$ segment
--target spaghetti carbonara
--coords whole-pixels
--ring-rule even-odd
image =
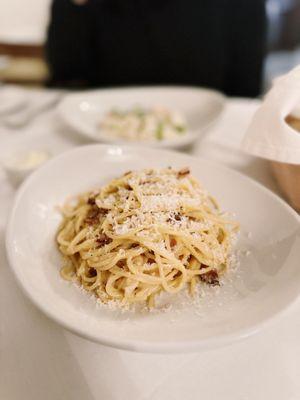
[[[176,293],[188,286],[192,295],[198,283],[213,285],[219,285],[219,277],[227,270],[233,239],[238,229],[238,224],[222,214],[216,202],[190,173],[188,168],[177,170],[168,169],[150,169],[133,172],[129,171],[119,178],[112,181],[98,191],[85,193],[78,197],[76,205],[64,205],[63,210],[63,220],[57,234],[57,242],[64,259],[64,264],[60,274],[66,279],[78,281],[86,290],[92,292],[103,302],[116,301],[121,305],[144,302],[150,307],[155,306],[155,296],[161,292]]]

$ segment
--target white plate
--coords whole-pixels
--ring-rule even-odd
[[[86,92],[66,96],[60,105],[58,111],[63,120],[67,125],[80,134],[91,140],[114,144],[125,144],[124,139],[111,138],[101,132],[100,124],[104,114],[113,108],[126,108],[137,105],[147,108],[159,104],[167,107],[172,110],[176,110],[183,114],[187,120],[188,130],[185,135],[179,135],[177,139],[150,142],[132,141],[125,143],[155,147],[170,148],[179,148],[187,146],[191,144],[203,136],[208,127],[216,121],[220,115],[224,106],[225,100],[224,96],[218,92],[205,89],[182,87],[149,87],[147,88],[111,89]]]
[[[257,332],[266,322],[289,306],[298,296],[300,289],[300,270],[299,266],[300,252],[299,217],[286,203],[254,181],[232,170],[211,162],[177,153],[152,149],[101,145],[90,145],[71,150],[51,160],[33,174],[22,186],[16,198],[8,226],[6,244],[10,264],[20,285],[31,300],[50,317],[68,329],[82,336],[106,345],[132,350],[154,352],[168,352],[191,351],[223,345]],[[194,175],[200,179],[208,190],[219,199],[223,209],[236,213],[243,229],[237,247],[241,251],[239,272],[229,274],[230,278],[220,289],[219,293],[215,294],[208,290],[208,295],[202,299],[200,307],[176,305],[167,313],[133,314],[96,307],[94,300],[71,284],[62,280],[59,274],[60,258],[55,245],[54,238],[60,219],[56,206],[63,203],[67,197],[101,185],[127,170],[149,167],[164,167],[171,165],[175,167],[190,166]],[[253,234],[249,239],[248,231]]]

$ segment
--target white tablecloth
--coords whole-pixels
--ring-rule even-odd
[[[196,399],[223,400],[296,400],[300,398],[300,302],[265,330],[246,340],[227,347],[200,353],[173,355],[158,355],[131,353],[110,348],[89,342],[65,331],[38,311],[24,296],[17,285],[7,263],[4,246],[5,224],[15,193],[4,173],[0,170],[0,308],[0,400],[90,400],[94,399],[113,400],[159,400],[163,399],[182,400]],[[222,118],[202,142],[197,144],[191,153],[222,162],[245,173],[276,192],[276,188],[266,162],[241,153],[238,149],[243,133],[258,103],[254,101],[233,99],[228,102]],[[0,126],[0,160],[6,153],[21,147],[47,148],[55,154],[84,141],[64,128],[56,117],[55,110],[39,116],[29,127],[20,131],[10,131]]]

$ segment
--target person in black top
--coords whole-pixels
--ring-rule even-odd
[[[46,54],[50,71],[49,86],[74,87],[101,87],[131,85],[170,84],[203,86],[218,89],[231,96],[257,96],[260,92],[265,43],[266,25],[265,4],[263,0],[53,0],[46,49]]]

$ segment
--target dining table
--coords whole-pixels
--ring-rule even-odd
[[[17,189],[0,165],[0,364],[0,399],[7,400],[157,400],[192,400],[196,399],[219,400],[300,400],[300,299],[269,324],[249,337],[226,346],[189,353],[156,354],[132,352],[104,346],[79,337],[67,331],[45,316],[27,299],[18,285],[8,263],[5,246],[5,229]],[[280,196],[279,190],[272,176],[268,161],[243,152],[241,144],[245,131],[260,103],[260,99],[226,98],[224,111],[218,120],[195,145],[187,150],[189,154],[221,163],[250,177]],[[56,103],[42,111],[24,125],[12,128],[5,123],[6,115],[0,114],[0,164],[5,157],[20,150],[42,149],[54,156],[76,146],[85,145],[88,141],[66,126],[58,115]],[[28,98],[37,101],[50,95],[51,89],[22,89]]]

